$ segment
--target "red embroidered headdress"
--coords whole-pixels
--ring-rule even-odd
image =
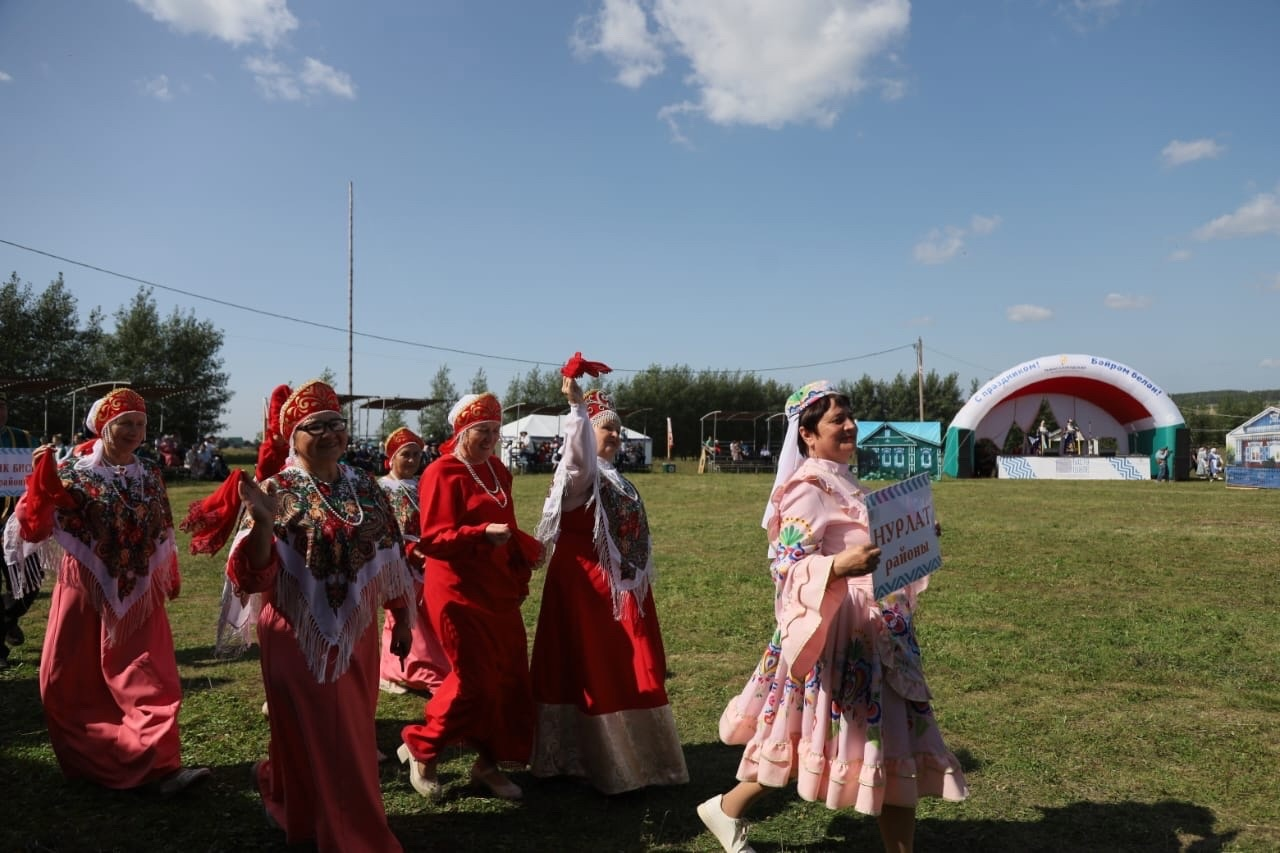
[[[401,427],[392,432],[387,438],[384,445],[384,453],[390,460],[404,445],[415,444],[420,448],[425,447],[422,439],[406,427]]]
[[[86,427],[96,435],[101,436],[107,425],[117,418],[125,414],[136,413],[146,414],[146,404],[144,399],[136,392],[128,388],[117,388],[98,400],[91,406],[86,419]]]
[[[448,419],[454,430],[452,436],[441,445],[442,454],[447,455],[454,450],[463,432],[470,427],[485,423],[500,423],[502,414],[500,401],[490,391],[478,395],[472,394],[462,397],[449,412]]]
[[[279,419],[281,434],[287,439],[292,436],[297,426],[306,418],[317,413],[341,414],[341,404],[337,395],[333,388],[320,380],[311,380],[295,389],[281,408]]]
[[[620,418],[616,412],[612,398],[605,390],[592,390],[585,393],[583,400],[587,415],[593,424],[598,424],[608,420],[612,420],[621,423]]]

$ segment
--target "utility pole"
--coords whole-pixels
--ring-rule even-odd
[[[348,255],[349,259],[348,280],[348,395],[350,399],[347,406],[347,419],[350,425],[350,429],[354,430],[355,425],[353,421],[354,409],[353,350],[353,272],[354,268],[353,259],[354,244],[353,213],[353,182],[349,180],[348,207],[349,226],[348,231]]]
[[[923,348],[922,337],[918,337],[916,346],[917,356],[918,399],[919,411],[919,421],[924,422],[924,398],[923,385],[924,379],[923,356]]]

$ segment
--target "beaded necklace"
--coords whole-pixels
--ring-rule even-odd
[[[328,511],[332,516],[346,525],[357,528],[364,520],[364,510],[357,496],[353,494],[353,500],[357,508],[357,514],[353,520],[332,504],[313,476],[303,468],[298,466],[297,470],[304,475],[311,491],[315,493]],[[338,480],[334,485],[333,490],[336,496],[341,492],[347,478],[340,471]]]
[[[503,489],[489,458],[485,458],[485,463],[495,482],[495,488],[491,489],[485,485],[472,466],[456,449],[453,455],[462,462],[478,486],[503,509],[507,506],[509,498]]]
[[[416,487],[417,483],[416,480],[403,480],[392,478],[396,484],[396,488],[405,498],[411,505],[416,512],[419,508],[419,504]]]
[[[107,491],[116,496],[122,505],[131,509],[146,505],[148,500],[147,487],[145,472],[140,470],[137,477],[129,476],[128,469],[133,465],[112,465],[104,460],[104,464],[115,475],[102,477],[102,481]]]

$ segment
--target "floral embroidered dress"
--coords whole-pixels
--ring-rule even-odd
[[[769,523],[777,628],[746,688],[728,704],[720,720],[720,736],[725,743],[747,745],[736,778],[780,788],[795,778],[800,796],[835,809],[848,807],[877,816],[885,805],[914,807],[921,796],[938,796],[958,802],[969,793],[959,763],[945,745],[934,718],[912,622],[917,596],[927,585],[927,577],[879,602],[873,598],[871,576],[836,578],[831,575],[833,556],[851,545],[869,542],[863,487],[848,473],[848,465],[806,458],[792,478],[771,496],[775,512]]]
[[[438,688],[449,670],[448,659],[427,618],[419,618],[414,626],[411,647],[403,662],[390,649],[395,616],[386,612],[382,637],[380,667],[380,686],[390,692],[402,692],[407,689],[429,694]],[[420,528],[418,479],[397,479],[387,475],[377,480],[387,496],[405,541],[406,561],[414,577],[416,603],[421,603],[423,583],[422,569],[423,559],[417,552]]]
[[[603,793],[613,794],[648,786],[686,783],[690,779],[665,688],[666,658],[652,591],[653,568],[650,536],[644,504],[633,485],[608,462],[598,458],[594,431],[581,406],[572,406],[565,427],[565,447],[537,533],[547,548],[555,547],[547,572],[532,656],[531,670],[538,721],[531,771],[538,776],[570,775],[581,777]]]
[[[70,500],[56,507],[51,503],[38,507],[24,495],[6,532],[6,549],[13,548],[20,537],[24,554],[40,550],[47,565],[58,565],[58,582],[53,592],[40,669],[40,691],[53,749],[67,778],[84,778],[110,788],[133,788],[161,778],[181,767],[178,722],[181,687],[164,600],[178,594],[180,583],[171,511],[163,479],[155,464],[139,458],[125,467],[106,464],[99,439],[85,455],[66,459],[57,468],[57,477]]]
[[[237,590],[259,596],[257,630],[271,735],[268,758],[256,768],[257,784],[268,812],[285,831],[288,844],[312,841],[322,851],[396,851],[402,849],[387,825],[381,794],[375,733],[379,651],[377,608],[409,605],[414,594],[413,579],[403,559],[400,534],[387,498],[372,476],[342,464],[336,483],[317,482],[302,468],[288,467],[262,485],[275,484],[278,501],[271,561],[264,567],[252,568],[242,548],[254,520],[247,513],[228,558],[227,573]]]

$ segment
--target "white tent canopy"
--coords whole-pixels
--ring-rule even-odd
[[[560,415],[532,414],[506,424],[501,427],[501,439],[504,446],[503,459],[509,464],[515,443],[521,432],[526,432],[531,440],[537,445],[563,435],[567,411]],[[648,465],[652,463],[652,440],[649,436],[624,426],[622,432],[624,443],[628,445],[639,443],[643,449],[644,464]]]

